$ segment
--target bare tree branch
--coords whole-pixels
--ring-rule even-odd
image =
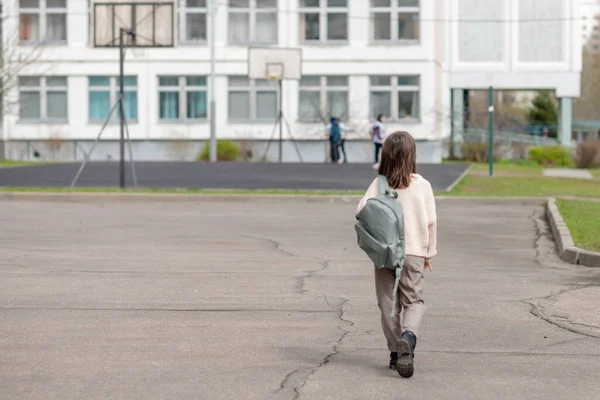
[[[19,98],[9,96],[18,86],[18,77],[29,67],[39,60],[43,49],[42,45],[35,43],[24,45],[20,45],[20,40],[21,42],[18,10],[14,8],[19,2],[9,2],[9,6],[5,3],[1,5],[2,9],[2,21],[3,29],[0,31],[2,47],[0,54],[0,92],[3,114],[18,114]],[[37,71],[39,75],[43,71]],[[16,10],[14,14],[10,11]]]

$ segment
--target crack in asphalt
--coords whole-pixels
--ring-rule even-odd
[[[350,332],[350,330],[346,329],[341,325],[338,325],[338,329],[342,331],[342,333],[333,346],[332,351],[325,356],[320,363],[311,369],[298,369],[288,374],[280,384],[280,388],[275,391],[276,394],[286,389],[288,383],[293,381],[291,378],[297,373],[302,371],[304,376],[298,376],[297,382],[292,387],[294,394],[294,399],[298,399],[301,395],[300,391],[307,383],[312,376],[322,367],[329,363],[333,357],[339,354],[339,348],[345,338]],[[351,327],[356,324],[352,321],[344,318],[344,306],[348,301],[347,299],[343,299],[339,309],[338,319]]]
[[[544,268],[541,258],[541,242],[544,238],[547,239],[552,240],[549,236],[548,237],[549,233],[547,229],[543,231],[542,229],[541,222],[538,215],[539,211],[538,208],[535,208],[529,218],[531,219],[534,225],[535,236],[533,242],[533,248],[536,252],[534,260],[541,268]]]
[[[579,337],[574,339],[569,339],[541,346],[537,346],[529,349],[524,350],[524,352],[530,352],[538,350],[547,349],[551,347],[568,343],[573,343],[578,341],[582,341],[588,338],[583,338]]]
[[[265,241],[269,243],[273,246],[275,250],[291,257],[302,257],[297,255],[296,255],[288,251],[283,248],[281,243],[275,240],[269,238],[256,236],[248,235],[243,235],[241,236],[246,237],[252,239]]]
[[[320,297],[325,301],[329,308],[337,312],[339,322],[337,328],[340,332],[340,335],[334,343],[330,352],[315,366],[311,368],[307,367],[302,368],[298,368],[288,373],[282,380],[278,388],[273,393],[278,394],[287,390],[291,390],[294,394],[294,399],[298,399],[301,395],[300,391],[307,383],[310,378],[322,367],[329,363],[333,357],[339,354],[339,349],[343,341],[351,331],[345,327],[351,327],[356,324],[345,317],[344,307],[349,304],[348,299],[341,297],[332,297],[318,291],[306,289],[306,282],[317,274],[326,270],[330,265],[331,260],[324,260],[318,257],[305,256],[301,256],[287,250],[283,246],[280,242],[269,238],[252,236],[247,236],[252,238],[266,241],[273,245],[274,250],[291,257],[303,258],[316,261],[320,264],[319,268],[306,271],[303,275],[297,277],[295,287],[299,294]]]
[[[587,284],[585,285],[578,285],[575,287],[554,292],[547,296],[533,301],[531,300],[525,300],[521,301],[532,306],[531,314],[553,325],[565,330],[584,336],[596,338],[600,338],[600,334],[592,333],[577,328],[576,326],[580,326],[592,328],[598,330],[598,326],[594,326],[573,322],[566,316],[549,315],[546,311],[546,309],[541,302],[546,301],[551,301],[556,300],[557,296],[567,293],[572,292],[590,287],[598,287],[598,285],[592,284]]]
[[[571,322],[568,317],[549,315],[545,313],[545,308],[541,302],[555,299],[562,294],[590,287],[599,286],[595,284],[578,284],[557,292],[554,292],[543,298],[527,299],[520,300],[520,302],[531,306],[530,313],[535,316],[557,327],[579,335],[596,338],[600,338],[600,334],[591,333],[577,328],[575,325],[591,327],[588,325]],[[543,268],[548,268],[547,263],[550,257],[556,250],[554,239],[551,234],[543,213],[543,209],[536,207],[530,217],[534,224],[536,235],[534,242],[534,250],[536,251],[535,262]],[[549,249],[543,253],[543,249]],[[595,325],[593,328],[598,329]]]

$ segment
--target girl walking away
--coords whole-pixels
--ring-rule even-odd
[[[402,208],[404,231],[405,258],[400,274],[397,292],[394,293],[396,275],[393,269],[375,267],[375,282],[378,305],[380,309],[382,326],[390,354],[389,368],[396,369],[400,375],[407,378],[412,376],[414,371],[414,353],[421,321],[426,309],[423,298],[424,269],[432,270],[432,259],[436,254],[436,211],[434,195],[430,183],[416,172],[416,145],[412,136],[406,132],[396,132],[387,137],[383,145],[379,174],[387,179],[388,186],[398,194],[394,201],[399,202]],[[368,200],[378,196],[381,177],[374,180],[358,206],[358,211],[362,210]]]
[[[385,126],[382,124],[385,120],[385,115],[379,114],[376,120],[372,126],[370,132],[375,148],[374,169],[378,169],[379,165],[379,154],[386,137]]]

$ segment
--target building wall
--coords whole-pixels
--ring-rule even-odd
[[[584,47],[593,52],[596,52],[600,51],[600,25],[598,19],[600,16],[600,3],[596,0],[586,1],[581,3],[581,20],[582,34],[581,36]]]
[[[492,86],[498,89],[529,90],[546,89],[555,90],[558,97],[578,97],[580,92],[581,52],[581,38],[580,0],[503,0],[491,1],[469,0],[451,0],[450,18],[456,21],[446,29],[450,40],[449,62],[450,86],[459,89],[481,89]]]
[[[372,45],[370,38],[370,12],[368,0],[349,0],[348,43],[306,45],[299,41],[298,1],[279,0],[278,25],[279,45],[285,47],[301,47],[303,52],[302,75],[347,75],[349,79],[349,111],[353,118],[344,122],[349,131],[349,139],[369,141],[368,130],[370,122],[369,75],[420,75],[420,121],[388,121],[388,130],[408,130],[419,140],[439,140],[448,135],[447,126],[438,123],[448,106],[439,56],[435,51],[436,30],[426,23],[421,24],[419,44]],[[79,0],[68,0],[68,46],[45,47],[37,62],[20,71],[22,75],[47,75],[68,76],[68,124],[26,123],[18,120],[15,109],[6,119],[4,139],[8,141],[23,140],[41,140],[55,138],[85,141],[93,139],[98,135],[102,124],[89,122],[88,77],[96,75],[118,75],[118,49],[91,48],[89,36],[81,33],[90,31],[86,2]],[[127,51],[124,74],[138,76],[138,121],[129,123],[131,139],[141,141],[160,141],[186,139],[203,141],[209,138],[209,123],[205,121],[190,123],[165,123],[158,119],[158,75],[208,75],[210,71],[210,51],[206,45],[181,45],[174,48]],[[216,28],[216,78],[214,91],[216,103],[216,122],[218,138],[263,141],[271,138],[274,121],[236,123],[228,121],[228,75],[247,75],[247,47],[228,45],[228,11],[221,1],[219,5]],[[293,138],[300,141],[324,140],[324,125],[298,122],[298,81],[284,81],[283,86],[283,112],[290,125]],[[421,19],[432,20],[435,16],[435,1],[421,1]],[[117,124],[109,124],[101,137],[106,140],[118,139],[119,129]],[[18,29],[18,18],[5,19],[4,32]],[[16,90],[10,95],[15,99],[19,99]],[[21,46],[19,50],[28,51],[27,47]]]
[[[408,130],[421,142],[429,141],[440,146],[451,130],[450,89],[480,89],[492,86],[498,89],[528,90],[553,89],[559,97],[577,97],[579,93],[582,43],[579,0],[420,0],[420,38],[418,43],[378,44],[371,41],[371,11],[368,0],[348,0],[348,42],[305,44],[300,41],[299,0],[278,0],[278,45],[284,47],[302,47],[302,75],[344,75],[349,77],[349,120],[345,121],[349,140],[369,142],[368,129],[370,122],[370,75],[416,75],[420,76],[419,120],[388,121],[388,130]],[[67,76],[68,80],[68,123],[25,123],[17,118],[18,110],[13,109],[5,116],[3,128],[6,155],[15,153],[10,150],[11,142],[56,139],[91,141],[98,135],[102,124],[89,122],[88,76],[118,74],[118,50],[90,47],[90,18],[86,0],[67,0],[68,16],[68,41],[66,46],[45,46],[35,62],[20,71],[21,75]],[[138,119],[129,123],[131,139],[159,147],[167,141],[186,139],[201,142],[209,138],[209,125],[206,120],[189,123],[166,123],[158,119],[158,75],[208,75],[210,71],[210,52],[206,44],[194,45],[177,43],[175,48],[127,51],[124,73],[138,78]],[[228,118],[228,75],[247,75],[247,46],[229,45],[228,40],[228,8],[218,0],[219,7],[216,26],[216,75],[215,88],[217,134],[219,138],[265,142],[271,138],[274,121],[232,123]],[[293,138],[302,142],[323,141],[325,126],[321,123],[303,123],[298,121],[299,85],[298,81],[285,81],[283,89],[283,112],[290,126]],[[17,7],[4,9],[3,34],[19,32]],[[117,124],[109,124],[102,137],[108,143],[118,138],[119,130]],[[14,84],[7,96],[17,104],[20,96]],[[30,46],[19,46],[16,50],[25,54],[31,51]],[[115,146],[109,155],[116,157],[118,153]],[[306,159],[316,159],[322,156],[307,155]],[[540,34],[551,40],[540,40]],[[15,6],[19,0],[10,0]]]

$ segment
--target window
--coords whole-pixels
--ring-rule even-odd
[[[299,120],[306,122],[327,122],[331,117],[335,117],[344,120],[348,117],[348,76],[303,76],[300,81],[299,100]]]
[[[98,76],[88,77],[89,91],[89,120],[92,122],[105,122],[119,98],[119,77]],[[132,121],[137,121],[137,77],[133,76],[124,76],[124,110],[126,119]],[[111,118],[111,122],[116,122],[119,117],[119,110],[116,106]]]
[[[64,43],[67,39],[67,15],[66,0],[19,0],[19,37],[21,42],[26,43],[38,43],[42,42],[49,43]]]
[[[257,80],[253,80],[246,77],[229,77],[228,99],[229,117],[230,120],[273,120],[277,117],[278,111],[278,91],[276,81],[265,80],[261,79]]]
[[[302,40],[307,42],[316,41],[347,41],[348,37],[348,0],[300,0],[300,36]]]
[[[183,77],[159,77],[159,119],[163,120],[186,121],[188,120],[207,119],[207,96],[206,77],[202,76],[185,76]]]
[[[278,37],[277,4],[277,0],[229,0],[229,11],[228,34],[229,42],[235,44],[258,43],[277,43]]]
[[[30,121],[63,122],[67,121],[67,77],[38,77],[22,76],[18,78],[19,86],[19,116],[21,120]]]
[[[419,40],[419,0],[370,0],[371,4],[371,37],[373,41],[409,41],[413,42]]]
[[[180,20],[180,36],[183,42],[205,42],[207,39],[207,16],[208,12],[207,7],[207,0],[182,0]]]
[[[420,81],[419,76],[371,76],[370,81],[371,86],[370,93],[371,115],[374,119],[378,114],[383,114],[387,117],[393,120],[402,119],[419,119],[419,103]]]

